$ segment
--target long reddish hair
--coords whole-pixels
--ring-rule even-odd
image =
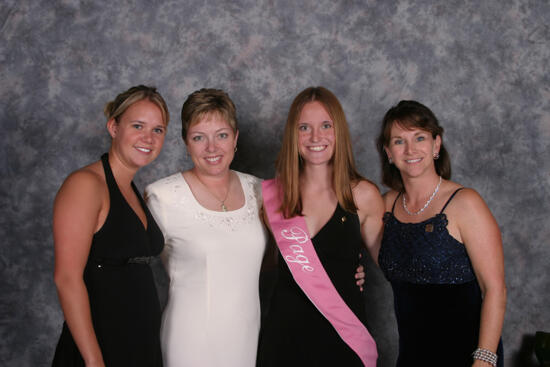
[[[286,218],[302,214],[302,205],[299,187],[299,178],[304,164],[299,156],[298,143],[298,125],[301,112],[304,106],[308,103],[316,101],[321,103],[327,111],[333,122],[335,133],[335,143],[334,154],[332,158],[333,170],[333,188],[341,207],[350,212],[356,212],[357,208],[354,202],[352,192],[352,184],[364,179],[358,172],[355,165],[347,121],[342,107],[336,96],[325,87],[308,87],[298,94],[292,103],[289,111],[285,128],[282,145],[276,163],[276,175],[281,185],[282,193],[282,204],[280,209]]]

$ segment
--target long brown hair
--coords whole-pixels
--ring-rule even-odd
[[[451,175],[451,165],[449,155],[443,143],[443,135],[444,129],[439,125],[439,121],[431,110],[424,105],[416,101],[410,100],[402,100],[395,106],[389,109],[383,119],[380,133],[376,143],[381,163],[382,173],[382,182],[387,186],[397,191],[402,191],[404,187],[401,175],[399,171],[395,165],[390,164],[384,148],[389,146],[391,135],[391,130],[394,124],[398,124],[406,129],[412,129],[417,128],[429,132],[434,139],[439,135],[441,139],[441,144],[439,152],[439,157],[435,162],[436,173],[444,179],[450,179]]]
[[[332,158],[333,170],[333,187],[340,205],[349,212],[356,212],[357,208],[353,199],[352,184],[364,179],[356,170],[347,121],[342,107],[336,96],[326,88],[320,86],[307,88],[296,96],[290,107],[284,132],[282,146],[276,162],[276,174],[282,189],[282,204],[280,209],[286,218],[302,214],[302,205],[299,187],[299,177],[304,165],[299,155],[298,146],[298,125],[301,112],[304,106],[308,103],[316,101],[321,103],[327,111],[333,122],[335,131],[335,143],[334,154]]]

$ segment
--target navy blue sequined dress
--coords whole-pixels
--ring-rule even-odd
[[[397,367],[433,366],[466,367],[473,363],[471,355],[477,347],[482,299],[480,288],[464,245],[451,236],[447,230],[447,219],[443,211],[459,189],[448,200],[439,214],[420,223],[404,223],[397,220],[393,213],[399,194],[391,211],[384,214],[384,233],[379,258],[379,264],[385,276],[391,283],[393,290],[395,311],[399,333],[399,352]],[[502,346],[500,343],[498,353],[498,365],[502,367]]]

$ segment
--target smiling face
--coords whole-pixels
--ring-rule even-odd
[[[438,154],[442,140],[438,134],[434,139],[430,132],[417,128],[405,128],[395,121],[392,125],[389,144],[384,148],[388,157],[399,170],[403,177],[416,177],[431,170],[435,173],[434,156]]]
[[[194,164],[194,172],[199,175],[216,176],[222,176],[229,173],[229,167],[234,157],[234,153],[237,142],[238,132],[234,132],[228,122],[223,119],[221,115],[217,113],[205,115],[200,121],[191,125],[188,129],[185,142],[187,147],[188,152]]]
[[[112,117],[107,123],[107,127],[112,139],[111,152],[117,156],[123,164],[131,169],[138,169],[152,162],[159,154],[163,145],[166,131],[166,125],[161,111],[157,105],[149,100],[144,99],[134,103],[119,117],[118,122]]]
[[[332,159],[334,152],[335,137],[334,128],[334,123],[322,103],[316,101],[305,104],[301,111],[297,126],[298,130],[298,145],[299,153],[306,164],[311,164],[315,165],[324,164],[328,164]]]

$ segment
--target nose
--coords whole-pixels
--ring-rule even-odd
[[[208,139],[207,142],[206,147],[206,151],[209,152],[214,152],[216,149],[215,141],[211,139]]]
[[[411,154],[413,151],[414,150],[412,144],[408,142],[405,142],[404,145],[405,145],[405,149],[404,149],[406,154]]]
[[[142,137],[143,141],[148,142],[146,143],[151,143],[153,140],[153,132],[149,130],[144,129]]]
[[[310,139],[312,142],[316,142],[319,141],[320,136],[321,132],[316,128],[312,128],[311,133]]]

